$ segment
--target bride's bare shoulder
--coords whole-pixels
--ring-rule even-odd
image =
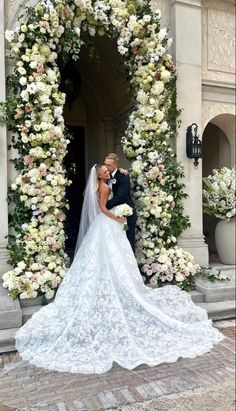
[[[103,182],[101,182],[99,186],[99,192],[109,193],[110,190],[108,184],[107,184]]]

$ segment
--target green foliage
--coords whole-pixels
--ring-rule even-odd
[[[195,278],[201,278],[209,281],[212,283],[219,281],[229,281],[229,278],[227,277],[221,277],[221,270],[217,271],[209,267],[200,267],[200,270],[196,273]]]
[[[63,64],[65,64],[72,59],[72,60],[76,61],[79,60],[79,56],[81,48],[84,44],[85,44],[83,40],[80,39],[72,28],[68,28],[64,33],[63,37],[61,41],[58,46],[58,52],[62,60]]]

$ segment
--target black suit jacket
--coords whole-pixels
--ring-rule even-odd
[[[136,214],[134,204],[130,194],[130,179],[129,175],[125,175],[118,170],[117,171],[112,179],[113,181],[112,187],[113,197],[112,199],[108,200],[107,205],[106,205],[108,210],[118,205],[126,203],[127,204],[133,209],[133,213],[132,216],[128,217],[127,221],[128,223],[135,222],[136,220]]]

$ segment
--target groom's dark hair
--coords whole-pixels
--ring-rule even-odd
[[[119,157],[114,153],[110,153],[106,156],[107,160],[108,158],[113,160],[113,161],[117,163],[119,161]]]

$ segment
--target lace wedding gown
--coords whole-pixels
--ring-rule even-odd
[[[22,358],[39,367],[65,372],[80,373],[103,373],[109,370],[114,362],[128,369],[132,369],[143,363],[154,366],[164,362],[174,362],[180,357],[193,358],[208,351],[224,337],[214,328],[205,311],[193,303],[190,296],[176,286],[169,285],[155,289],[144,286],[136,261],[122,225],[100,213],[90,227],[76,256],[72,265],[62,283],[53,302],[41,308],[16,334],[16,347]]]

